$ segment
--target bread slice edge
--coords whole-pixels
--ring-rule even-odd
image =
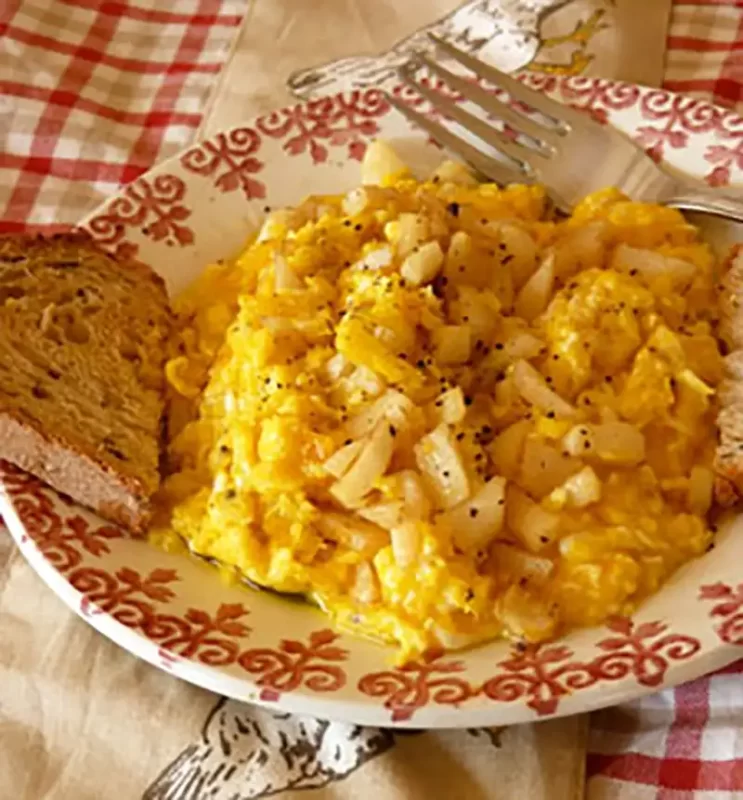
[[[2,458],[21,469],[34,475],[57,491],[92,509],[105,519],[123,526],[133,533],[140,535],[145,532],[152,516],[152,503],[138,480],[117,473],[83,453],[71,443],[43,433],[10,412],[0,412],[0,440],[3,444]]]
[[[720,506],[729,507],[738,503],[743,496],[743,371],[739,368],[743,357],[743,245],[737,245],[732,250],[728,259],[729,265],[722,282],[721,303],[721,333],[730,346],[730,351],[726,358],[727,377],[719,387],[720,408],[717,420],[719,437],[715,458],[715,498]]]

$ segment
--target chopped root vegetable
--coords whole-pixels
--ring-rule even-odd
[[[383,269],[391,265],[393,260],[392,250],[388,247],[384,246],[369,252],[353,265],[353,268],[364,270],[376,270]]]
[[[430,241],[413,250],[405,259],[401,267],[401,274],[404,279],[416,286],[431,282],[436,276],[443,264],[444,256],[438,241]]]
[[[432,176],[435,181],[439,183],[449,183],[464,186],[472,187],[478,185],[478,180],[473,174],[464,164],[450,160],[443,162],[434,172]]]
[[[531,552],[538,553],[553,542],[557,537],[560,525],[560,517],[556,514],[545,510],[525,493],[516,487],[509,485],[506,501],[506,520],[509,528]]]
[[[405,514],[409,519],[416,520],[424,520],[429,517],[431,510],[431,503],[427,496],[425,488],[418,474],[412,470],[405,470],[397,474],[398,476],[403,497]]]
[[[356,567],[354,584],[351,593],[352,597],[359,603],[363,605],[371,605],[378,602],[381,598],[381,594],[379,582],[377,575],[372,564],[368,562],[362,562]]]
[[[584,508],[600,500],[602,488],[599,478],[590,466],[586,466],[581,470],[568,478],[563,484],[552,491],[547,501],[551,510],[559,511],[564,508]]]
[[[377,426],[366,442],[360,454],[350,468],[330,489],[331,494],[346,508],[353,508],[358,507],[363,499],[374,487],[375,481],[384,474],[390,462],[394,448],[394,438],[389,429],[389,425],[384,422]]]
[[[555,277],[554,256],[548,256],[533,275],[529,279],[523,287],[516,298],[514,309],[516,314],[530,322],[536,319],[547,307],[552,295]]]
[[[523,455],[520,472],[517,482],[531,495],[541,499],[577,472],[581,467],[580,461],[565,455],[555,448],[534,436],[528,436],[523,449]]]
[[[515,365],[513,375],[514,382],[521,396],[529,403],[546,413],[551,413],[560,418],[571,418],[576,416],[576,409],[550,388],[540,373],[526,361],[520,360]]]
[[[396,564],[400,567],[404,569],[413,564],[419,556],[421,547],[421,535],[419,527],[416,522],[411,521],[402,524],[394,528],[390,531],[390,537],[393,554]]]
[[[563,439],[562,446],[571,455],[587,458],[597,458],[608,463],[623,465],[639,464],[645,457],[645,440],[642,432],[633,425],[623,422],[609,422],[602,424],[583,424],[574,426]]]
[[[470,357],[471,347],[471,335],[469,325],[454,325],[452,326],[442,326],[433,332],[433,339],[436,358],[444,365],[464,364]]]
[[[413,213],[404,213],[399,216],[396,229],[396,235],[391,239],[399,256],[404,258],[425,243],[431,236],[430,225],[426,217]]]
[[[502,528],[505,509],[505,490],[506,482],[504,478],[496,477],[488,481],[481,489],[465,502],[448,511],[440,516],[436,523],[443,529],[448,531],[456,545],[463,549],[480,548],[487,544]]]
[[[694,466],[691,470],[688,489],[688,505],[691,513],[702,516],[708,513],[712,503],[715,476],[711,469],[700,466]]]
[[[692,281],[697,268],[692,263],[675,258],[667,257],[657,252],[635,248],[625,244],[620,244],[615,250],[612,260],[612,269],[633,274],[638,273],[646,279],[651,280],[662,277],[669,278],[676,286]]]
[[[408,418],[414,407],[412,401],[400,392],[389,388],[385,393],[358,415],[349,421],[346,426],[346,430],[351,438],[358,438],[364,436],[377,427],[382,420],[386,419],[397,428],[401,429],[406,425]]]
[[[374,140],[367,148],[361,163],[361,181],[365,186],[382,184],[387,180],[397,175],[408,172],[408,168],[391,146],[380,140]]]
[[[362,450],[364,445],[362,440],[351,442],[339,449],[325,461],[324,466],[327,471],[336,478],[341,478],[349,469]]]
[[[372,524],[348,514],[330,512],[323,514],[317,519],[316,524],[323,536],[333,541],[366,558],[371,558],[380,550],[390,544],[390,538],[388,532]]]
[[[274,274],[274,287],[277,292],[289,290],[300,290],[304,286],[303,282],[288,265],[286,258],[283,255],[276,253],[273,260]]]
[[[451,424],[456,424],[462,421],[466,414],[466,407],[463,393],[461,387],[456,387],[445,392],[437,397],[434,403],[434,410],[440,422]]]
[[[438,508],[447,509],[452,508],[467,499],[470,492],[468,479],[460,455],[447,424],[441,424],[433,431],[421,439],[414,448],[417,465],[430,484]]]
[[[511,586],[506,591],[501,599],[500,606],[500,613],[502,621],[510,633],[527,640],[537,642],[550,638],[554,633],[556,625],[555,619],[550,615],[548,607],[543,601],[530,594],[527,590],[517,586]]]
[[[516,545],[504,542],[494,542],[490,549],[490,557],[497,574],[503,576],[506,580],[518,582],[523,579],[536,584],[540,584],[547,580],[554,570],[554,563],[551,559],[530,553]]]
[[[401,519],[403,512],[403,502],[391,502],[389,503],[381,503],[362,507],[357,510],[358,515],[370,522],[386,530],[389,530],[400,524]]]
[[[533,237],[522,228],[516,225],[508,223],[500,223],[499,228],[500,241],[503,246],[502,263],[502,269],[506,269],[510,272],[515,290],[520,290],[534,274],[537,266],[538,249]]]
[[[514,479],[519,472],[526,438],[532,427],[530,422],[526,420],[520,420],[506,428],[498,434],[488,447],[488,451],[495,467],[499,474],[503,475],[510,479]]]

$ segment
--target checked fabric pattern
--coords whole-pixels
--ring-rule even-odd
[[[135,5],[120,0],[5,0],[0,5],[0,232],[72,224],[109,194],[147,170],[155,162],[173,154],[190,142],[201,120],[208,94],[226,58],[247,5],[240,0],[146,0]]]

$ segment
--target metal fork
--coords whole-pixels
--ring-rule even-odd
[[[430,38],[442,53],[494,86],[506,92],[512,100],[531,109],[529,114],[501,101],[490,92],[459,74],[454,73],[427,55],[421,54],[398,73],[403,82],[428,100],[432,106],[501,156],[491,155],[388,93],[388,101],[412,122],[430,134],[432,138],[461,157],[486,178],[501,183],[521,182],[545,184],[558,208],[567,212],[584,196],[601,188],[614,186],[636,200],[655,202],[689,211],[701,211],[743,222],[743,201],[699,185],[692,180],[672,175],[661,168],[638,146],[610,126],[599,125],[586,114],[561,104],[524,85],[514,78],[464,52],[431,33]],[[480,107],[489,117],[507,125],[516,136],[507,136],[488,121],[476,116],[414,78],[420,67],[425,67],[468,101]]]

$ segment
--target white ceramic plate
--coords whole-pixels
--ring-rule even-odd
[[[190,682],[233,697],[289,711],[368,724],[422,727],[458,727],[513,723],[602,707],[699,676],[736,658],[743,639],[743,525],[739,520],[720,532],[716,549],[684,568],[631,619],[615,619],[603,627],[576,632],[555,643],[518,651],[502,641],[392,669],[386,648],[333,632],[321,612],[267,595],[225,586],[211,569],[183,557],[165,555],[141,541],[134,541],[28,476],[0,463],[0,509],[22,552],[50,587],[89,623],[130,652]],[[86,220],[85,225],[106,248],[136,254],[163,274],[172,293],[181,290],[210,262],[238,250],[267,207],[294,203],[310,192],[342,191],[359,183],[359,161],[370,139],[380,136],[395,145],[414,168],[439,162],[442,154],[389,107],[376,91],[332,97],[287,108],[215,136],[152,170],[126,187]],[[718,186],[741,181],[743,166],[743,120],[731,112],[663,91],[600,80],[533,77],[528,79],[559,100],[590,111],[598,120],[614,124],[671,166]]]

